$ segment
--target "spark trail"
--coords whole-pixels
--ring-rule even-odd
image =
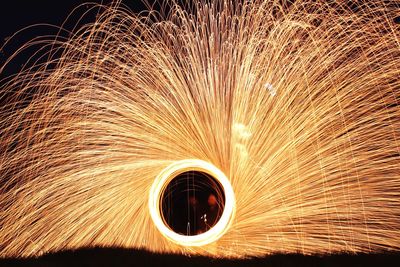
[[[257,256],[281,252],[320,253],[347,252],[374,252],[400,249],[400,26],[393,21],[398,14],[398,1],[368,1],[349,8],[344,1],[296,1],[292,4],[281,4],[277,1],[201,1],[183,7],[166,1],[167,13],[133,14],[117,4],[104,8],[95,23],[87,25],[66,40],[54,38],[43,42],[48,62],[29,68],[2,82],[0,98],[8,100],[0,109],[0,256],[17,256],[39,255],[51,251],[89,246],[118,246],[164,252],[204,254],[220,257]],[[198,159],[212,164],[224,173],[232,186],[236,200],[235,215],[225,234],[210,244],[197,247],[182,246],[164,238],[152,221],[148,207],[150,187],[161,171],[172,163],[188,159]]]

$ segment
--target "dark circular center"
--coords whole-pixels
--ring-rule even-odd
[[[201,171],[188,171],[178,175],[171,180],[161,196],[161,211],[164,222],[170,229],[179,234],[192,236],[200,234],[207,231],[217,223],[221,216],[224,209],[225,201],[225,195],[223,191],[222,186],[215,178]]]

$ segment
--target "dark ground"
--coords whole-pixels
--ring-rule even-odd
[[[274,267],[305,266],[309,267],[318,266],[337,266],[341,267],[348,266],[354,267],[377,266],[400,266],[400,254],[362,254],[354,255],[344,254],[321,256],[306,256],[295,254],[283,254],[251,259],[241,260],[214,259],[206,257],[191,257],[178,255],[156,254],[140,250],[135,250],[116,248],[95,248],[93,249],[82,249],[74,251],[65,251],[46,255],[39,258],[17,259],[0,259],[0,266],[48,267],[53,266],[159,266],[187,266],[194,267],[217,266],[237,266],[256,267],[267,266]]]
[[[42,267],[51,266],[194,266],[204,267],[209,266],[308,266],[350,266],[355,267],[360,266],[400,266],[400,254],[367,254],[351,255],[347,254],[319,256],[287,255],[276,255],[244,260],[229,260],[213,259],[205,257],[191,257],[176,255],[163,255],[151,253],[141,250],[134,250],[118,248],[83,248],[75,251],[66,251],[45,255],[39,258],[17,259],[2,259],[0,254],[0,266],[38,266]],[[75,7],[90,0],[69,0],[65,1],[45,0],[3,0],[0,4],[0,48],[4,45],[5,41],[17,31],[27,26],[40,23],[45,23],[60,26]],[[0,52],[0,66],[4,64],[5,60],[20,46],[36,36],[58,33],[55,29],[47,26],[39,26],[27,30],[13,38]],[[18,72],[21,66],[26,60],[26,55],[33,52],[28,50],[26,54],[19,57],[0,74],[0,80],[11,74]],[[137,0],[124,0],[123,3],[127,5],[136,13],[142,10],[146,7]],[[87,7],[83,6],[69,21],[66,25],[66,29],[73,29],[77,20]],[[94,20],[95,14],[87,16],[81,23],[86,23]],[[107,4],[111,0],[104,0],[103,3]],[[92,2],[102,2],[99,0],[92,0]]]

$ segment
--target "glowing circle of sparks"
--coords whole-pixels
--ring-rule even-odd
[[[235,210],[235,201],[234,192],[228,179],[222,171],[210,163],[196,159],[189,159],[175,162],[163,169],[154,181],[149,194],[149,208],[151,217],[155,225],[162,234],[171,241],[184,246],[202,246],[213,242],[219,239],[228,229],[234,216]],[[219,221],[211,228],[206,232],[196,235],[189,236],[176,233],[167,226],[164,221],[160,206],[162,196],[170,181],[178,175],[188,171],[200,171],[209,174],[221,184],[225,197],[225,206]]]

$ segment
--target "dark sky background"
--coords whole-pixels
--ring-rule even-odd
[[[356,255],[346,254],[318,256],[288,255],[279,255],[267,256],[263,258],[242,260],[220,260],[203,257],[189,257],[178,255],[163,255],[150,253],[142,250],[115,248],[84,248],[74,251],[67,251],[54,253],[35,259],[0,259],[0,266],[354,266],[400,266],[400,254],[392,254]],[[61,25],[74,8],[88,1],[81,0],[2,0],[0,4],[0,48],[4,45],[6,40],[16,32],[21,29],[28,26],[41,23],[57,25]],[[0,65],[4,64],[5,60],[18,48],[23,44],[36,36],[53,34],[57,32],[53,27],[38,26],[29,29],[14,37],[0,52]],[[26,60],[28,55],[35,50],[29,50],[20,56],[0,74],[0,80],[18,71],[21,66]],[[138,0],[123,0],[123,4],[127,6],[134,12],[139,12],[145,9],[145,5]],[[65,27],[70,30],[75,26],[77,20],[87,7],[83,6],[75,15],[71,17]],[[92,13],[83,20],[81,24],[94,21],[96,15]],[[92,0],[94,2],[108,4],[111,0],[98,1]]]
[[[64,23],[63,27],[68,30],[72,30],[84,24],[95,21],[96,10],[93,10],[81,18],[82,14],[94,5],[86,4],[88,2],[95,3],[110,4],[113,0],[30,0],[6,0],[0,2],[0,65],[4,64],[5,60],[11,56],[13,52],[31,39],[39,36],[50,35],[54,35],[58,33],[58,29],[54,27],[36,24],[48,24],[56,26],[60,26]],[[0,75],[0,79],[16,73],[24,62],[26,62],[27,57],[36,51],[36,47],[25,51],[14,60],[5,69]],[[139,12],[145,10],[146,6],[139,0],[123,0],[122,3],[134,12]],[[14,35],[17,31],[29,27],[18,34]],[[149,0],[146,2],[154,3],[154,0]],[[72,11],[79,6],[75,13]],[[71,16],[66,20],[69,15]],[[29,26],[36,25],[32,27]]]

